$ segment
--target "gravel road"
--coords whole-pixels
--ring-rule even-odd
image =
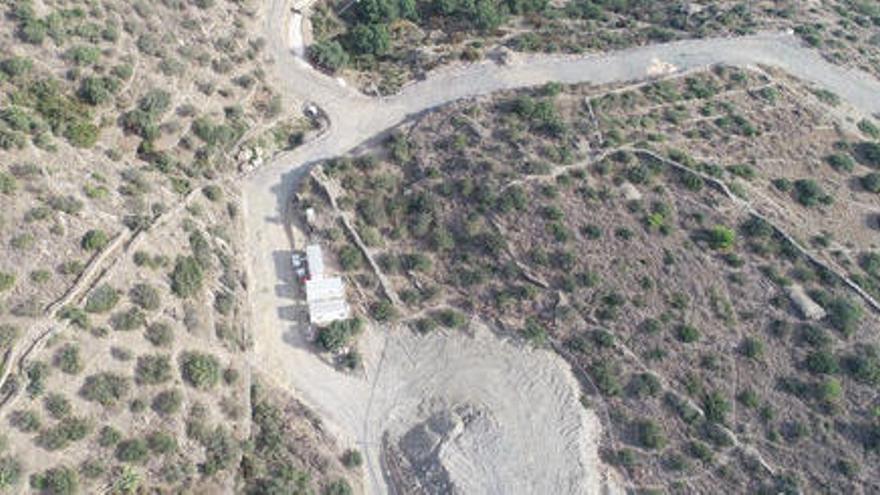
[[[254,173],[243,183],[243,202],[248,242],[249,298],[255,342],[252,363],[291,390],[323,418],[327,427],[344,442],[365,451],[368,492],[388,493],[379,465],[379,443],[384,431],[401,433],[441,407],[466,406],[480,412],[482,419],[444,446],[441,457],[451,480],[465,493],[599,493],[604,472],[596,453],[601,428],[595,416],[577,405],[578,387],[566,365],[552,353],[521,348],[482,329],[473,338],[460,334],[417,337],[400,330],[368,331],[362,342],[366,378],[336,372],[308,350],[303,337],[303,312],[287,261],[292,238],[283,218],[288,195],[312,163],[347,152],[407,118],[457,99],[552,81],[606,83],[640,80],[659,67],[687,70],[714,64],[773,66],[834,92],[865,114],[880,112],[880,82],[863,73],[831,65],[789,33],[760,34],[747,37],[686,41],[589,56],[516,56],[506,65],[484,62],[444,69],[430,74],[426,80],[408,85],[395,97],[371,99],[308,67],[292,50],[289,3],[283,0],[269,0],[263,11],[267,49],[276,62],[270,72],[277,88],[292,99],[317,103],[327,114],[332,125],[328,134],[279,157]]]

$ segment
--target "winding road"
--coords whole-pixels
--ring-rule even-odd
[[[302,314],[287,261],[292,239],[284,217],[291,191],[310,166],[324,159],[350,152],[403,121],[450,101],[548,82],[605,84],[638,80],[651,76],[650,69],[659,65],[684,71],[714,64],[771,66],[834,92],[860,112],[880,113],[880,82],[861,72],[834,66],[789,33],[765,33],[745,37],[695,40],[648,46],[599,55],[577,56],[517,55],[505,66],[489,61],[441,69],[430,74],[427,79],[405,86],[397,96],[372,99],[309,67],[292,47],[290,4],[284,0],[269,0],[263,11],[264,38],[275,64],[269,71],[276,88],[295,101],[313,101],[325,111],[332,125],[323,136],[281,155],[249,176],[243,185],[251,327],[256,340],[252,364],[292,391],[322,417],[327,427],[344,443],[356,445],[365,452],[367,473],[366,490],[372,494],[389,491],[379,469],[379,444],[383,430],[406,429],[408,416],[430,406],[416,398],[465,401],[485,411],[500,433],[491,445],[462,438],[447,450],[450,465],[461,468],[450,475],[460,485],[484,493],[598,493],[601,469],[596,452],[598,420],[577,406],[578,389],[563,360],[548,352],[523,349],[482,334],[470,342],[451,336],[420,339],[402,332],[369,332],[362,341],[366,378],[336,372],[308,349],[297,321]],[[504,437],[503,432],[526,429],[539,413],[559,422],[556,432]],[[514,408],[504,409],[505,389],[516,394]],[[491,457],[498,457],[484,467],[473,462]],[[529,449],[536,444],[552,444],[550,450]],[[460,384],[477,382],[479,387],[464,387]],[[491,452],[479,452],[480,447],[496,449]]]

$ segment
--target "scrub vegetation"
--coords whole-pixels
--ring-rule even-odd
[[[309,50],[312,61],[330,72],[342,71],[351,75],[365,91],[387,94],[396,92],[402,84],[434,68],[458,61],[471,62],[487,58],[506,58],[505,51],[579,54],[625,48],[631,46],[693,38],[744,34],[791,29],[805,43],[836,63],[856,66],[880,75],[880,50],[876,33],[880,20],[880,8],[870,2],[860,0],[747,2],[682,2],[666,0],[364,0],[354,3],[347,0],[328,0],[317,5],[312,16],[315,41]]]
[[[550,348],[569,361],[582,381],[584,406],[596,411],[607,429],[602,454],[635,489],[675,488],[684,492],[716,491],[720,488],[757,493],[876,491],[879,424],[872,399],[880,382],[876,308],[844,283],[844,278],[876,295],[876,193],[861,187],[859,178],[878,167],[870,155],[876,143],[868,128],[837,123],[822,98],[781,74],[716,67],[711,70],[623,87],[547,86],[455,103],[397,129],[374,152],[326,161],[297,197],[316,208],[320,219],[314,232],[338,254],[354,245],[337,220],[346,217],[363,239],[374,238],[360,255],[374,258],[387,287],[365,262],[348,270],[371,307],[386,306],[379,321],[389,314],[419,333],[466,327],[469,314],[530,345]],[[336,212],[326,200],[327,191],[335,191]],[[825,314],[811,313],[805,299],[819,306]],[[834,167],[831,155],[852,166]]]

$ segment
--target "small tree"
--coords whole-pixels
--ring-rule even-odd
[[[828,302],[826,306],[828,313],[828,323],[846,337],[851,336],[857,329],[862,317],[862,310],[859,305],[844,297],[835,297]]]
[[[344,271],[348,271],[357,270],[362,266],[363,258],[360,252],[354,247],[350,245],[344,245],[339,252],[339,257],[340,265]]]
[[[678,340],[684,343],[691,343],[695,342],[700,339],[700,334],[698,330],[694,327],[690,325],[682,325],[678,327],[677,334]]]
[[[76,472],[72,469],[65,466],[59,466],[47,470],[40,474],[33,474],[30,481],[32,487],[44,493],[55,495],[73,495],[77,493],[79,488],[78,478]]]
[[[173,292],[178,296],[182,298],[187,298],[195,294],[201,290],[204,274],[201,266],[193,256],[186,256],[177,258],[174,269],[171,275],[171,287]]]
[[[666,439],[660,426],[654,420],[646,419],[636,423],[636,431],[639,443],[642,447],[653,450],[662,448],[666,443]]]
[[[317,43],[309,48],[309,56],[312,61],[323,68],[331,72],[335,72],[348,64],[348,54],[339,42],[334,40],[325,40]]]
[[[221,374],[221,367],[217,358],[212,355],[191,351],[183,354],[181,358],[181,372],[182,376],[187,383],[196,388],[204,390],[211,389],[219,382]]]
[[[161,305],[161,297],[159,291],[154,287],[146,283],[138,283],[130,289],[129,296],[131,301],[139,306],[143,309],[149,311],[157,310]]]
[[[129,463],[140,463],[147,460],[149,452],[148,446],[146,441],[142,439],[131,439],[120,442],[116,449],[115,456],[119,461]]]
[[[166,355],[157,354],[155,355],[146,355],[138,358],[135,373],[137,383],[140,384],[154,385],[164,383],[172,379],[172,370],[170,357]]]
[[[832,204],[833,198],[825,193],[816,181],[809,179],[800,179],[794,182],[794,187],[795,199],[801,204],[806,207],[812,207],[821,204]]]
[[[152,409],[162,416],[169,416],[179,411],[183,401],[182,393],[175,389],[172,389],[161,392],[155,396],[152,403]]]
[[[22,467],[19,461],[15,458],[8,456],[0,457],[0,491],[5,491],[10,489],[19,482],[22,471]]]
[[[79,348],[76,344],[67,344],[56,351],[54,358],[54,364],[65,373],[73,375],[80,373],[83,369],[84,365]]]
[[[392,303],[386,299],[382,299],[370,307],[371,314],[376,321],[385,322],[392,320],[397,317],[397,312]]]
[[[726,415],[730,409],[730,403],[717,391],[713,391],[713,392],[706,394],[703,399],[703,409],[707,421],[714,423],[724,423],[726,419]]]
[[[130,392],[130,384],[128,379],[120,375],[108,372],[103,372],[87,377],[80,393],[86,400],[98,403],[105,407],[109,407],[115,405],[125,397]]]
[[[860,183],[863,188],[868,191],[874,193],[880,193],[880,173],[875,172],[871,172],[860,178]]]
[[[86,302],[85,309],[87,312],[94,313],[103,313],[108,311],[114,307],[119,300],[119,294],[114,288],[107,284],[103,284],[92,291]]]
[[[708,241],[711,248],[717,250],[725,250],[729,249],[734,245],[735,239],[735,234],[733,230],[723,225],[717,225],[708,231]]]

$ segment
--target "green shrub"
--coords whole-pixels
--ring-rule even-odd
[[[880,173],[875,172],[871,172],[860,178],[860,183],[863,188],[867,191],[874,193],[880,193]]]
[[[178,412],[182,404],[183,398],[182,393],[175,389],[171,389],[159,393],[155,396],[152,403],[152,409],[162,416],[169,416]]]
[[[108,102],[113,95],[119,90],[119,81],[111,77],[103,77],[89,76],[82,80],[79,88],[78,95],[82,100],[91,105],[100,105]]]
[[[880,138],[880,128],[875,124],[871,121],[867,119],[863,119],[859,121],[858,125],[858,129],[870,137],[876,139]]]
[[[18,429],[22,432],[27,433],[33,432],[39,430],[42,424],[39,416],[36,412],[29,410],[15,410],[10,416],[10,424]]]
[[[684,343],[692,343],[698,341],[700,338],[700,334],[699,330],[694,327],[690,325],[680,325],[677,330],[677,336],[678,340]]]
[[[344,245],[339,252],[339,260],[341,268],[346,271],[350,271],[360,269],[363,263],[363,257],[358,249],[350,245]]]
[[[343,479],[338,479],[329,483],[321,495],[352,495],[353,492],[347,480]]]
[[[161,297],[159,291],[154,287],[146,283],[138,283],[130,289],[129,296],[131,301],[139,306],[143,309],[149,311],[154,311],[160,308],[161,304]]]
[[[31,281],[37,284],[43,284],[47,282],[51,277],[51,272],[47,270],[40,269],[36,270],[30,272],[29,277]]]
[[[132,307],[127,310],[118,312],[113,314],[110,319],[110,324],[113,329],[117,331],[132,331],[143,327],[146,323],[146,317],[142,311],[136,307]]]
[[[707,236],[710,248],[718,250],[725,250],[729,249],[734,245],[735,239],[735,234],[733,230],[725,226],[718,225],[709,230]]]
[[[467,318],[461,313],[452,309],[446,308],[448,309],[443,309],[436,312],[432,315],[434,319],[446,328],[459,328],[464,327],[467,323]]]
[[[19,337],[20,335],[20,331],[18,327],[7,323],[2,323],[0,326],[0,352],[12,346]]]
[[[880,143],[868,141],[864,141],[854,145],[854,153],[857,160],[864,164],[873,168],[880,168]]]
[[[764,350],[764,345],[762,341],[755,337],[745,337],[740,346],[740,350],[744,356],[750,359],[759,359],[763,356]]]
[[[149,90],[138,102],[138,109],[144,112],[152,118],[157,119],[163,115],[170,108],[172,97],[170,93],[163,89],[154,89]]]
[[[359,318],[351,318],[353,319],[335,321],[326,327],[319,329],[316,340],[319,346],[328,351],[334,352],[339,350],[348,345],[355,336],[361,332],[364,323]]]
[[[79,45],[71,48],[65,52],[64,57],[77,65],[89,65],[97,62],[101,53],[99,47]]]
[[[839,372],[840,367],[837,359],[831,351],[827,349],[819,349],[809,353],[806,358],[804,364],[807,370],[816,374],[833,374]]]
[[[177,449],[177,441],[174,436],[166,432],[157,431],[147,435],[147,444],[150,451],[159,454],[165,454],[173,452]]]
[[[836,170],[842,172],[852,172],[855,166],[855,162],[850,155],[843,153],[836,153],[826,157],[825,159],[828,164]]]
[[[334,40],[325,40],[317,43],[309,47],[309,58],[315,63],[321,67],[331,72],[335,72],[348,64],[348,54],[339,42]]]
[[[794,182],[794,189],[795,199],[801,204],[806,207],[812,207],[821,204],[827,205],[833,203],[833,198],[825,193],[816,181],[809,179],[799,179]]]
[[[757,408],[759,404],[759,399],[757,393],[753,389],[749,388],[744,388],[741,392],[737,394],[736,399],[744,406],[748,408],[753,409]]]
[[[827,302],[826,307],[828,314],[827,318],[830,325],[846,337],[851,336],[857,329],[862,317],[862,310],[859,305],[844,297],[836,297]]]
[[[740,227],[741,232],[748,237],[755,238],[767,238],[773,235],[774,231],[772,226],[766,221],[758,217],[751,216],[749,219],[742,223]]]
[[[386,53],[390,48],[390,37],[387,27],[381,24],[373,24],[365,25],[361,24],[355,26],[348,34],[349,43],[351,47],[357,54],[366,55],[373,55],[380,56]],[[336,69],[324,66],[331,71]]]
[[[361,453],[357,450],[353,449],[349,449],[343,454],[342,459],[343,464],[348,468],[355,468],[361,466],[363,462],[363,458]]]
[[[171,286],[173,293],[182,298],[187,298],[195,294],[201,290],[204,274],[201,266],[195,258],[190,255],[185,257],[178,257],[173,271],[171,275]]]
[[[16,279],[14,275],[6,272],[0,272],[0,292],[6,291],[10,289],[14,286]]]
[[[80,393],[84,399],[98,403],[105,407],[110,407],[115,405],[127,396],[130,390],[130,384],[129,379],[118,374],[107,372],[102,372],[87,377],[84,384],[80,390]]]
[[[220,201],[223,196],[223,191],[219,186],[212,184],[203,187],[202,191],[206,198],[213,202]]]
[[[0,170],[0,194],[9,195],[13,195],[18,187],[16,179],[10,174]]]
[[[406,255],[402,257],[402,267],[406,270],[410,270],[422,272],[430,272],[432,265],[431,258],[421,253],[411,253],[413,254]]]
[[[54,210],[63,212],[69,215],[77,215],[82,210],[84,206],[82,201],[71,195],[65,196],[51,196],[46,203]]]
[[[91,422],[82,418],[68,417],[63,419],[53,427],[41,432],[36,439],[36,443],[47,450],[58,450],[68,447],[71,443],[84,439],[92,430],[92,426]]]
[[[635,425],[636,434],[638,439],[638,443],[643,447],[651,450],[660,449],[666,444],[666,438],[659,424],[654,421],[649,419],[645,419],[637,422]]]
[[[630,394],[637,397],[655,397],[662,389],[662,385],[657,377],[651,373],[639,373],[632,377],[627,387]]]
[[[0,457],[0,491],[10,491],[20,480],[22,472],[22,467],[20,463],[16,458],[9,456]]]
[[[119,301],[119,292],[108,284],[103,284],[92,291],[86,302],[85,311],[92,313],[104,313],[111,310]]]
[[[855,352],[846,356],[843,361],[843,367],[847,373],[858,382],[874,386],[880,385],[880,353],[875,346],[864,346],[860,345],[856,347]]]
[[[72,145],[79,148],[91,148],[96,144],[100,132],[97,126],[90,122],[84,121],[78,121],[72,123],[65,128],[63,135],[68,141]]]
[[[841,382],[837,378],[829,377],[820,382],[817,386],[815,392],[816,398],[824,407],[831,407],[840,400],[843,394],[843,390]]]
[[[214,308],[221,314],[227,316],[231,314],[235,305],[236,300],[235,295],[227,291],[216,292],[214,303]]]
[[[428,333],[432,331],[437,328],[437,323],[435,319],[431,318],[419,318],[413,323],[413,327],[417,331],[422,334]]]
[[[33,398],[43,393],[45,387],[45,383],[51,371],[49,367],[45,362],[39,361],[34,361],[27,368],[26,373],[28,380],[27,391]]]
[[[215,430],[200,440],[205,448],[205,463],[200,467],[203,474],[210,476],[218,472],[232,468],[238,456],[238,445],[234,438],[222,426],[218,426]]]
[[[84,369],[84,364],[80,352],[79,346],[75,344],[66,344],[57,350],[54,356],[53,362],[55,366],[65,373],[72,375],[78,374]]]
[[[138,358],[135,370],[135,379],[138,384],[155,385],[167,382],[173,378],[170,357],[166,355],[155,354],[157,355],[146,355]]]
[[[149,453],[149,449],[146,441],[142,439],[131,439],[120,442],[117,446],[115,452],[116,459],[121,462],[132,463],[141,463],[147,460]]]
[[[11,57],[0,62],[0,71],[1,71],[11,78],[16,78],[24,75],[31,71],[33,64],[32,59],[25,57]]]
[[[713,452],[709,446],[701,442],[697,441],[693,441],[688,444],[688,453],[693,457],[707,464],[711,463],[713,459]]]
[[[707,421],[714,423],[724,423],[726,420],[726,415],[730,410],[730,405],[726,398],[717,391],[713,391],[713,392],[706,394],[703,399],[703,410]]]
[[[98,437],[98,444],[102,447],[112,447],[118,444],[122,437],[122,435],[120,431],[110,426],[103,426],[99,432]]]
[[[79,483],[76,471],[65,466],[57,466],[47,470],[40,474],[35,474],[31,476],[30,483],[31,487],[43,493],[53,495],[75,495],[79,489]]]
[[[376,321],[381,322],[387,322],[396,318],[397,312],[392,303],[385,299],[383,299],[371,305],[370,310],[371,314]]]
[[[205,390],[213,388],[220,381],[221,367],[219,361],[212,355],[193,351],[184,353],[181,357],[181,372],[182,376],[187,383],[196,388]]]
[[[145,338],[153,345],[157,347],[170,347],[174,340],[174,332],[169,324],[162,322],[152,322],[147,328],[145,332]]]
[[[546,329],[537,319],[530,317],[526,319],[525,326],[522,331],[524,338],[534,346],[541,346],[545,344],[548,337]]]
[[[82,237],[81,244],[82,248],[89,251],[99,251],[105,248],[110,240],[104,231],[97,229],[91,229]]]

